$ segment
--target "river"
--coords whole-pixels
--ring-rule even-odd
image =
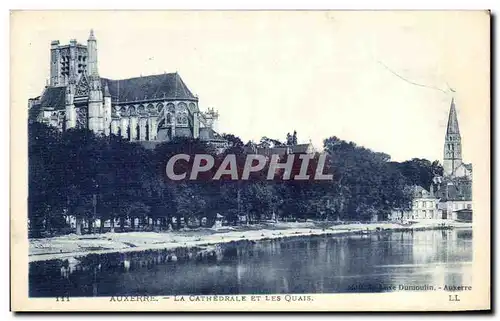
[[[208,255],[202,257],[198,249],[182,249],[175,251],[175,258],[170,251],[150,251],[122,254],[89,255],[78,260],[63,261],[55,260],[30,263],[29,276],[29,291],[31,297],[52,297],[60,295],[75,297],[131,295],[173,295],[319,293],[377,292],[392,291],[409,285],[421,289],[431,286],[435,287],[471,285],[472,280],[472,229],[467,229],[403,232],[383,232],[366,235],[297,237],[285,239],[232,243],[220,246]]]

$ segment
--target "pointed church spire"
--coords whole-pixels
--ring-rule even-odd
[[[454,96],[452,99],[450,108],[446,135],[452,134],[456,134],[460,135],[459,127],[456,110],[455,107]]]
[[[97,43],[96,39],[94,35],[93,29],[91,29],[89,37],[87,44],[88,58],[88,64],[87,66],[88,70],[88,74],[91,78],[94,77],[98,77],[97,56]]]
[[[106,81],[104,88],[104,97],[111,97],[108,86],[107,82]]]
[[[95,41],[96,39],[94,35],[94,32],[92,28],[90,31],[90,34],[88,40],[93,40]]]

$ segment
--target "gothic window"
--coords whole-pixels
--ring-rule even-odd
[[[83,129],[87,127],[87,109],[85,108],[77,108],[76,111],[77,118],[76,121],[76,127],[80,129]]]
[[[81,77],[76,89],[76,96],[84,96],[88,95],[89,91],[89,85],[87,80],[85,76]]]
[[[180,125],[187,125],[188,123],[188,117],[187,112],[183,111],[182,111],[177,114],[177,124]]]
[[[172,117],[170,113],[167,113],[166,118],[166,122],[167,124],[171,124],[172,120]]]
[[[163,107],[163,104],[162,103],[158,103],[157,105],[157,109],[158,113],[160,113]]]
[[[138,110],[139,113],[144,113],[145,112],[145,108],[144,105],[139,105]]]
[[[155,108],[153,104],[149,104],[147,107],[148,112],[154,112]]]
[[[122,106],[124,107],[121,107],[120,111],[120,115],[118,116],[122,117],[126,116],[127,112],[127,110],[126,106]]]
[[[129,115],[132,116],[136,115],[136,110],[134,106],[131,106],[129,109]]]
[[[175,108],[174,104],[170,103],[168,104],[167,105],[168,112],[173,113],[175,113]]]
[[[196,105],[194,103],[190,103],[189,108],[191,111],[192,112],[196,111]]]
[[[185,126],[186,125],[188,125],[188,114],[187,105],[184,103],[180,103],[177,107],[177,116],[176,118],[177,124]]]

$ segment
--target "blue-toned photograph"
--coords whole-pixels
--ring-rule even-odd
[[[28,177],[29,297],[68,300],[80,297],[124,297],[182,300],[181,296],[257,295],[293,295],[298,300],[310,301],[313,294],[445,291],[446,296],[469,290],[473,283],[473,226],[477,219],[472,198],[475,122],[472,116],[477,104],[474,72],[481,73],[470,57],[479,57],[483,50],[474,44],[479,27],[464,35],[452,32],[464,21],[451,14],[372,12],[361,29],[357,12],[155,12],[138,14],[117,11],[106,13],[106,19],[85,19],[85,12],[31,14],[33,26],[54,20],[25,42],[30,42],[28,69],[32,72],[25,98],[28,103]]]

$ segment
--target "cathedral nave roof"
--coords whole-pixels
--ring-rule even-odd
[[[164,74],[145,76],[119,80],[114,80],[101,77],[103,84],[107,84],[113,101],[122,102],[127,102],[158,99],[163,98],[168,99],[191,100],[197,100],[177,73],[168,73]]]

